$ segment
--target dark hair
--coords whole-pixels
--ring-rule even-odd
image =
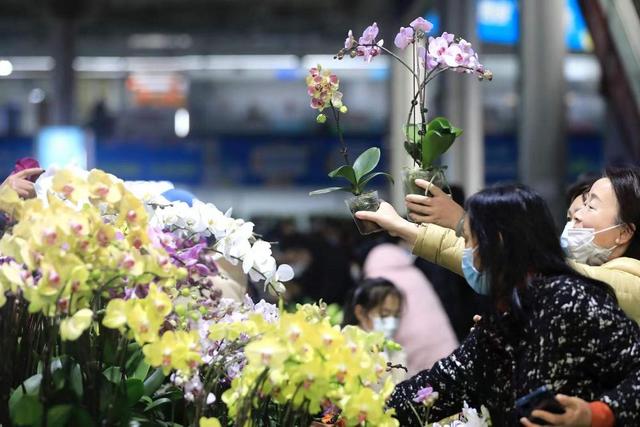
[[[567,189],[566,193],[566,197],[567,207],[569,207],[575,199],[579,196],[584,196],[590,189],[594,182],[598,180],[601,177],[599,175],[591,172],[587,172],[579,175],[574,183],[570,185]]]
[[[634,234],[623,256],[636,259],[640,259],[640,170],[636,167],[609,167],[605,169],[604,176],[610,180],[619,206],[618,221],[628,225]]]
[[[471,231],[477,242],[482,271],[489,275],[491,290],[491,297],[495,306],[503,309],[517,304],[517,293],[513,290],[526,286],[528,274],[535,274],[544,276],[563,275],[578,275],[567,264],[557,236],[551,214],[543,198],[528,187],[517,185],[504,185],[483,190],[475,194],[467,201],[466,208]]]
[[[383,278],[371,278],[364,280],[356,287],[348,300],[344,310],[342,326],[351,325],[357,325],[359,322],[355,314],[355,309],[356,305],[361,305],[366,312],[382,304],[389,295],[393,295],[397,297],[402,305],[403,295],[393,283]]]

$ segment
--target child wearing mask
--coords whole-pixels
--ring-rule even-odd
[[[399,324],[399,316],[402,311],[403,295],[394,284],[383,278],[370,278],[362,281],[355,289],[344,310],[343,325],[356,325],[368,332],[381,332],[387,340],[393,340]],[[385,348],[388,360],[393,365],[406,366],[406,356],[402,350],[393,351]],[[395,384],[406,379],[406,370],[396,368],[390,371]]]

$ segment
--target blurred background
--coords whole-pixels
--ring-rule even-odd
[[[495,182],[519,180],[533,186],[546,196],[560,219],[565,209],[563,188],[581,173],[600,170],[607,163],[640,162],[640,2],[636,0],[246,0],[0,0],[0,168],[8,175],[16,158],[35,154],[44,166],[69,162],[103,169],[129,180],[168,180],[223,209],[234,207],[234,215],[256,220],[257,230],[282,243],[282,256],[306,272],[313,257],[325,259],[313,269],[332,272],[327,281],[345,280],[335,291],[300,291],[304,294],[342,300],[367,250],[379,237],[364,239],[358,236],[340,194],[309,198],[308,191],[332,184],[325,173],[339,163],[339,146],[331,123],[317,125],[304,82],[308,68],[320,63],[337,73],[349,112],[343,122],[351,152],[357,153],[372,145],[383,149],[382,168],[396,173],[408,160],[402,149],[401,125],[408,107],[408,75],[384,54],[368,64],[359,59],[333,60],[350,28],[356,36],[375,20],[389,49],[400,26],[421,15],[435,24],[432,35],[447,30],[473,42],[483,64],[494,72],[493,82],[482,82],[452,72],[428,87],[431,114],[444,114],[465,132],[444,159],[450,182],[469,194]],[[379,190],[401,210],[401,185],[391,187],[381,180]]]

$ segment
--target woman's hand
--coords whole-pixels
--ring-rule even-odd
[[[592,415],[589,403],[577,397],[572,397],[559,394],[555,396],[560,404],[564,406],[565,414],[554,414],[541,410],[533,410],[530,417],[536,417],[541,419],[550,425],[564,427],[591,427],[592,421]],[[538,427],[541,425],[533,423],[525,418],[521,418],[522,425],[528,427]]]
[[[28,168],[15,173],[6,178],[2,185],[8,185],[16,191],[20,197],[27,199],[35,197],[35,192],[34,183],[29,179],[38,176],[44,172],[44,170],[40,168]]]
[[[417,229],[416,225],[402,218],[390,204],[382,201],[379,208],[376,212],[360,211],[356,213],[356,218],[363,220],[371,221],[376,223],[387,231],[391,236],[398,236],[412,245],[414,244],[417,237]]]
[[[410,213],[411,219],[418,223],[432,223],[446,228],[455,229],[458,222],[464,213],[464,209],[453,200],[450,195],[446,193],[441,189],[425,180],[420,179],[416,179],[415,183],[419,187],[432,194],[432,196],[424,196],[411,194],[406,196],[405,203]]]

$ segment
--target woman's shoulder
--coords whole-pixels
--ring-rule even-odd
[[[558,305],[567,304],[574,305],[584,303],[590,305],[604,305],[609,304],[616,305],[616,301],[612,291],[609,286],[601,282],[579,275],[566,275],[549,276],[536,279],[533,287],[539,295],[540,298],[550,305]]]
[[[603,268],[622,271],[631,274],[640,278],[640,260],[634,258],[626,257],[618,257],[602,265]]]

